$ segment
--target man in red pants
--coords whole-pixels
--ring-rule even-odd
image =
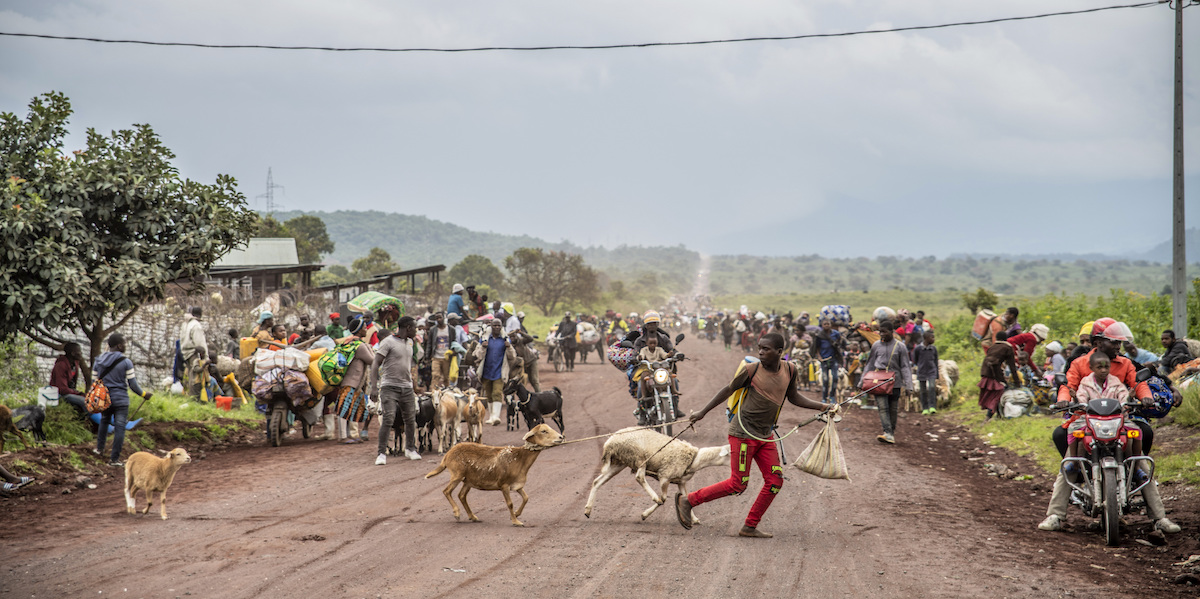
[[[734,416],[727,432],[731,448],[731,478],[685,495],[676,494],[677,517],[686,530],[692,527],[692,510],[695,506],[730,495],[742,493],[748,486],[751,462],[756,463],[765,480],[738,536],[757,538],[772,538],[771,534],[757,530],[757,526],[783,484],[782,469],[773,430],[785,400],[795,405],[816,410],[830,409],[835,412],[839,409],[800,396],[796,388],[797,368],[793,363],[781,361],[784,339],[779,333],[768,333],[761,338],[758,346],[759,362],[750,364],[735,376],[729,385],[717,392],[707,406],[689,418],[692,423],[700,421],[709,411],[722,404],[737,390],[747,388],[739,407],[740,417]]]

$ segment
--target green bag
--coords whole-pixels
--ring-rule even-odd
[[[354,359],[356,351],[363,341],[359,340],[355,340],[339,345],[323,354],[318,360],[318,369],[323,380],[331,386],[338,386],[342,381],[350,364]]]

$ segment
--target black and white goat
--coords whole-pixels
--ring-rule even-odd
[[[503,391],[504,395],[514,395],[519,409],[524,418],[529,429],[545,422],[546,417],[552,419],[561,433],[565,431],[562,412],[563,403],[561,391],[556,387],[549,391],[532,392],[527,389],[520,378],[513,378],[506,383]]]

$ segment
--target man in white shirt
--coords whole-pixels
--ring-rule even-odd
[[[203,365],[207,351],[207,344],[203,324],[200,320],[202,316],[202,307],[195,306],[190,309],[190,313],[186,314],[179,333],[180,347],[185,363],[185,377],[188,392],[192,397],[199,398],[201,389],[207,378]]]

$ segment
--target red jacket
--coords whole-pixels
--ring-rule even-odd
[[[1037,337],[1031,333],[1026,332],[1019,334],[1007,339],[1010,344],[1026,353],[1032,358],[1035,349],[1038,343]]]
[[[1132,395],[1141,400],[1149,399],[1152,395],[1147,382],[1136,383],[1136,368],[1131,360],[1121,355],[1111,360],[1110,375],[1115,377],[1133,391]],[[1067,378],[1067,384],[1059,388],[1058,397],[1059,402],[1071,402],[1070,390],[1077,390],[1083,378],[1092,373],[1090,366],[1090,355],[1099,349],[1095,349],[1073,361],[1066,374]]]
[[[78,395],[81,393],[75,389],[79,371],[77,364],[72,364],[66,355],[61,355],[57,359],[51,371],[50,382],[50,386],[57,388],[60,397],[69,394]]]

